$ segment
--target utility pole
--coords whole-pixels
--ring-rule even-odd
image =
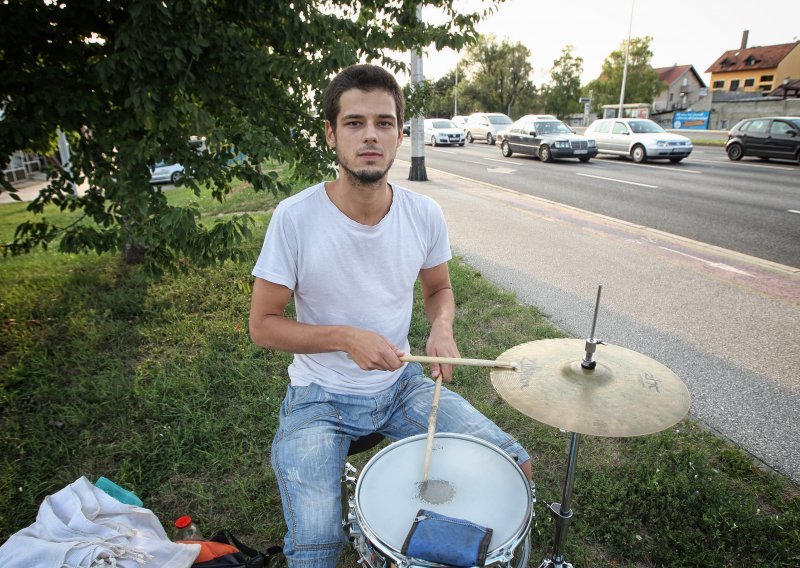
[[[458,64],[456,64],[455,71],[455,79],[454,100],[454,116],[458,114]]]
[[[424,146],[424,118],[421,114],[411,118],[411,165],[408,179],[412,181],[427,181],[427,176],[425,167]],[[422,65],[422,53],[419,47],[411,51],[411,75],[412,89],[416,91],[421,86],[424,79]],[[422,14],[422,8],[420,4],[416,9],[416,19],[418,23],[421,22]]]
[[[624,106],[627,71],[629,59],[631,35],[633,14],[635,0],[631,0],[631,10],[630,15],[628,37],[626,45],[625,58],[624,63],[619,106],[618,118],[624,118]]]

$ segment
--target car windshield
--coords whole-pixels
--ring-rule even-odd
[[[504,125],[513,124],[510,118],[504,115],[492,115],[488,117],[490,122],[495,125]]]
[[[450,120],[437,120],[432,123],[433,128],[441,129],[452,128],[456,128],[455,124]]]
[[[666,131],[655,123],[651,121],[641,120],[639,121],[631,121],[628,123],[631,129],[635,133],[663,133]]]
[[[539,135],[543,134],[572,133],[572,131],[563,123],[559,121],[541,121],[536,123],[536,131]]]

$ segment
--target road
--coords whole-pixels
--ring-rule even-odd
[[[408,182],[410,144],[404,143],[390,179],[436,199],[445,211],[454,252],[499,287],[514,292],[523,303],[537,306],[552,322],[574,337],[588,336],[598,285],[604,285],[596,337],[644,354],[666,365],[685,381],[692,395],[691,415],[798,484],[800,480],[800,352],[797,336],[800,325],[800,269],[705,242],[703,223],[669,219],[676,214],[704,218],[693,211],[714,194],[720,210],[747,211],[739,188],[749,183],[738,179],[718,180],[730,165],[704,150],[678,166],[637,166],[614,159],[601,159],[585,164],[543,164],[527,158],[513,159],[507,165],[497,149],[474,145],[461,148],[425,148],[429,182]],[[637,207],[624,208],[627,200],[658,203],[653,223],[683,223],[698,234],[690,239],[637,220],[620,220],[603,207],[606,200],[618,202],[619,211],[637,211]],[[732,164],[738,176],[760,183],[800,172],[798,166],[754,163]],[[492,172],[492,185],[475,180],[495,167],[523,171],[520,182],[513,173]],[[576,175],[601,173],[604,177],[671,189],[658,190]],[[686,205],[670,209],[664,195],[675,191]],[[706,229],[733,239],[739,230],[726,231],[705,220]],[[453,161],[459,162],[458,177],[436,168],[454,168]],[[785,198],[770,193],[768,199],[776,203]],[[800,215],[786,213],[789,218],[800,224]],[[759,219],[763,213],[754,212],[747,216]]]
[[[426,147],[426,162],[428,166],[554,201],[791,266],[800,267],[800,166],[786,162],[765,162],[751,158],[731,163],[721,147],[698,147],[689,158],[676,165],[666,161],[641,164],[617,157],[600,157],[584,164],[574,160],[564,160],[546,164],[527,156],[502,157],[499,147],[476,143],[462,147]],[[404,144],[401,157],[408,159],[411,144]]]

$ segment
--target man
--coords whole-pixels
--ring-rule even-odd
[[[459,357],[452,330],[455,308],[447,262],[452,257],[442,212],[434,200],[388,183],[388,173],[403,138],[404,95],[393,76],[379,66],[357,65],[344,70],[332,80],[324,95],[326,141],[336,152],[340,170],[336,180],[315,185],[281,202],[274,212],[256,267],[249,326],[253,341],[261,346],[295,353],[271,458],[280,489],[287,528],[284,550],[290,567],[333,567],[346,538],[343,532],[339,482],[351,440],[378,431],[393,440],[426,432],[434,385],[417,363],[403,364],[398,358],[409,351],[408,334],[416,278],[420,280],[426,314],[432,326],[425,350],[430,356]],[[437,430],[475,435],[496,445],[515,457],[530,479],[530,458],[521,445],[450,390],[442,389]],[[432,364],[431,377],[451,381],[452,366]],[[293,293],[295,298],[296,321],[284,315]]]

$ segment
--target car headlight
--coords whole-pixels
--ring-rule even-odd
[[[666,147],[668,146],[668,142],[666,141],[660,140],[656,142],[656,146],[661,148],[662,147]]]
[[[587,145],[591,148],[596,147],[596,141],[592,139],[589,139]]]
[[[557,148],[569,148],[570,146],[570,142],[566,141],[556,141],[553,145]]]

